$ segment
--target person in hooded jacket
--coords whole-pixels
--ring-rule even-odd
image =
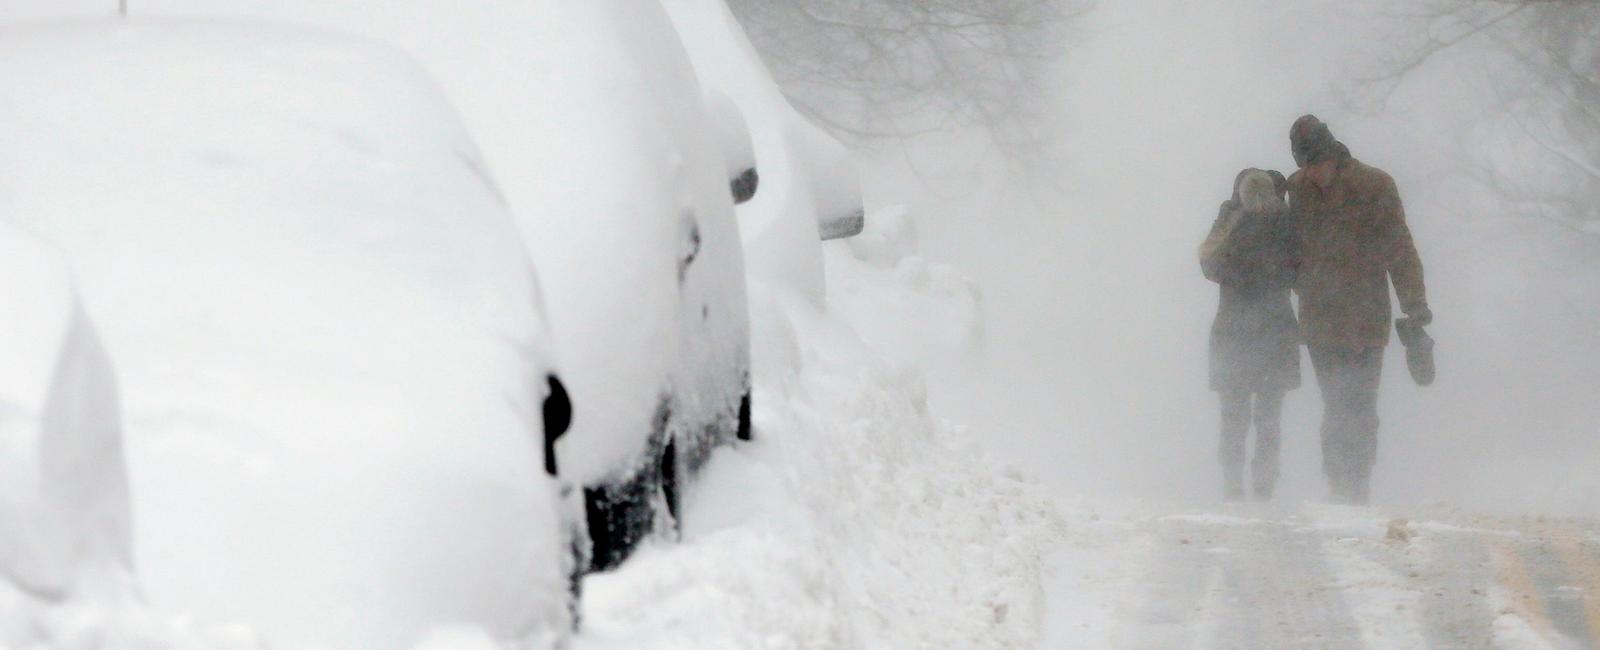
[[[1254,458],[1250,461],[1252,495],[1259,500],[1271,499],[1278,476],[1282,405],[1286,391],[1300,387],[1298,323],[1289,297],[1300,266],[1298,235],[1284,199],[1287,183],[1280,172],[1250,168],[1237,174],[1232,198],[1224,202],[1206,240],[1200,247],[1200,263],[1204,276],[1220,285],[1219,303],[1210,336],[1210,385],[1221,400],[1221,458],[1226,496],[1230,499],[1244,498],[1244,472],[1247,438],[1252,421],[1256,431]]]

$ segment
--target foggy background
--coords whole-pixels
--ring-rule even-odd
[[[929,362],[934,406],[1008,459],[1061,492],[1212,501],[1220,496],[1216,399],[1206,385],[1207,338],[1218,290],[1199,273],[1195,252],[1239,168],[1254,166],[1292,172],[1287,127],[1301,113],[1319,114],[1359,158],[1395,176],[1426,271],[1440,379],[1428,389],[1412,384],[1397,340],[1387,350],[1380,403],[1382,421],[1373,500],[1402,506],[1431,500],[1491,511],[1600,515],[1600,230],[1595,210],[1600,140],[1594,108],[1576,93],[1595,91],[1598,3],[1428,2],[1121,1],[1062,6],[1046,37],[1024,46],[1050,50],[1036,80],[1012,78],[1032,112],[1014,123],[985,114],[952,116],[947,104],[865,115],[915,133],[929,112],[944,129],[906,139],[867,132],[869,204],[910,203],[927,256],[971,273],[984,295],[983,341],[970,353]],[[1308,358],[1303,360],[1304,385],[1286,400],[1282,499],[1325,499],[1317,430],[1321,406]],[[830,87],[801,62],[785,86],[799,101],[853,117],[834,103],[850,79]],[[805,31],[793,26],[751,34],[759,46],[793,55],[801,47],[770,34]],[[850,12],[825,0],[800,3],[825,19]],[[746,16],[779,23],[759,2],[733,3]],[[1563,78],[1538,64],[1547,51],[1576,73]],[[1550,143],[1578,156],[1579,165],[1551,154]],[[972,3],[1017,8],[1048,3]],[[1443,46],[1487,23],[1475,36]]]
[[[862,152],[869,206],[910,205],[926,256],[969,272],[983,293],[983,337],[973,349],[926,361],[935,409],[1059,492],[1207,500],[1220,496],[1215,397],[1206,386],[1206,342],[1218,289],[1200,276],[1195,252],[1239,168],[1254,166],[1292,172],[1287,127],[1301,113],[1319,114],[1359,159],[1388,171],[1397,181],[1426,271],[1440,379],[1425,390],[1410,383],[1398,341],[1388,347],[1380,401],[1381,427],[1373,500],[1398,505],[1433,500],[1498,511],[1600,515],[1600,164],[1600,2],[1313,0],[1308,2],[1135,0],[951,0],[941,3],[735,0],[730,2],[796,105]],[[1282,499],[1324,498],[1316,427],[1321,408],[1309,362],[1303,364],[1304,385],[1286,400]],[[115,2],[0,0],[0,17],[9,20],[111,14]]]

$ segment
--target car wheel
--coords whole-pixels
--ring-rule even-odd
[[[666,429],[672,412],[664,399],[653,421],[652,444],[648,453],[657,456],[653,464],[649,458],[644,459],[644,465],[629,478],[612,483],[602,483],[584,488],[584,504],[592,552],[588,572],[606,571],[618,565],[630,555],[638,544],[658,528],[658,512],[662,507],[662,497],[666,497],[668,510],[674,508],[678,495],[676,450]],[[670,464],[663,459],[669,456],[673,459]],[[669,478],[673,487],[665,488]]]
[[[738,426],[736,435],[739,440],[748,441],[753,440],[753,429],[751,411],[751,392],[747,389],[741,399],[739,408],[738,419]]]
[[[681,535],[680,516],[680,488],[676,439],[667,443],[660,461],[659,477],[661,490],[670,518],[667,532],[670,537],[677,539]]]

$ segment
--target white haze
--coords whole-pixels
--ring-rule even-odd
[[[1214,499],[1220,492],[1215,458],[1217,405],[1205,382],[1206,340],[1217,288],[1200,276],[1195,251],[1238,169],[1251,165],[1292,171],[1286,132],[1294,118],[1309,111],[1323,117],[1357,157],[1395,176],[1426,270],[1440,378],[1425,390],[1409,382],[1398,342],[1388,348],[1380,400],[1381,429],[1373,498],[1397,505],[1435,499],[1498,511],[1600,514],[1600,237],[1580,236],[1539,220],[1505,213],[1470,180],[1475,157],[1501,154],[1482,125],[1498,99],[1489,41],[1468,42],[1421,69],[1381,108],[1357,113],[1345,99],[1353,79],[1377,70],[1405,4],[1365,0],[1182,2],[1178,0],[1107,0],[1070,25],[1053,108],[1055,142],[1045,145],[1060,163],[1022,169],[989,153],[981,138],[954,133],[887,145],[865,167],[869,208],[910,203],[927,257],[953,263],[971,275],[984,294],[985,336],[981,350],[930,367],[935,408],[1060,492]],[[1323,498],[1317,434],[1320,403],[1308,359],[1302,359],[1304,385],[1285,402],[1284,499]],[[0,19],[13,20],[110,15],[112,3],[86,0],[52,3],[0,0]]]
[[[1206,500],[1220,497],[1216,400],[1206,384],[1206,338],[1216,303],[1216,286],[1200,276],[1195,252],[1239,168],[1253,166],[1292,171],[1287,126],[1307,111],[1323,117],[1357,157],[1396,177],[1426,270],[1441,378],[1427,389],[1410,382],[1397,341],[1387,351],[1380,401],[1381,429],[1373,498],[1398,506],[1432,500],[1503,512],[1600,515],[1600,271],[1600,242],[1533,219],[1504,213],[1469,180],[1473,156],[1495,155],[1481,125],[1493,106],[1492,55],[1480,44],[1467,44],[1421,69],[1379,109],[1358,113],[1345,101],[1352,79],[1376,70],[1396,6],[1323,0],[1314,3],[1107,1],[1074,27],[1057,88],[1058,164],[1020,174],[973,138],[942,136],[883,151],[869,173],[869,202],[893,203],[911,196],[928,256],[952,262],[972,274],[984,293],[985,343],[970,356],[935,367],[934,406],[1059,492]],[[1321,407],[1308,359],[1303,359],[1304,385],[1286,401],[1283,499],[1324,499],[1317,426]]]

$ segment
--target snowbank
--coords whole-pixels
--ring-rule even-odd
[[[852,238],[824,244],[830,310],[843,315],[868,345],[897,362],[912,365],[931,371],[942,365],[937,361],[955,356],[966,357],[982,340],[983,300],[976,284],[958,268],[929,260],[921,253],[915,220],[904,205],[892,205],[873,211],[866,219],[864,232]]]
[[[930,414],[920,374],[863,342],[853,329],[879,319],[905,319],[901,306],[922,300],[894,280],[896,273],[859,262],[848,271],[888,296],[898,291],[910,299],[885,304],[880,312],[822,312],[793,292],[755,281],[752,297],[756,393],[757,442],[717,453],[686,497],[683,543],[648,546],[615,573],[593,576],[586,583],[584,648],[1029,648],[1039,629],[1043,559],[1061,525],[1049,499],[1031,484],[986,456],[961,429]]]

